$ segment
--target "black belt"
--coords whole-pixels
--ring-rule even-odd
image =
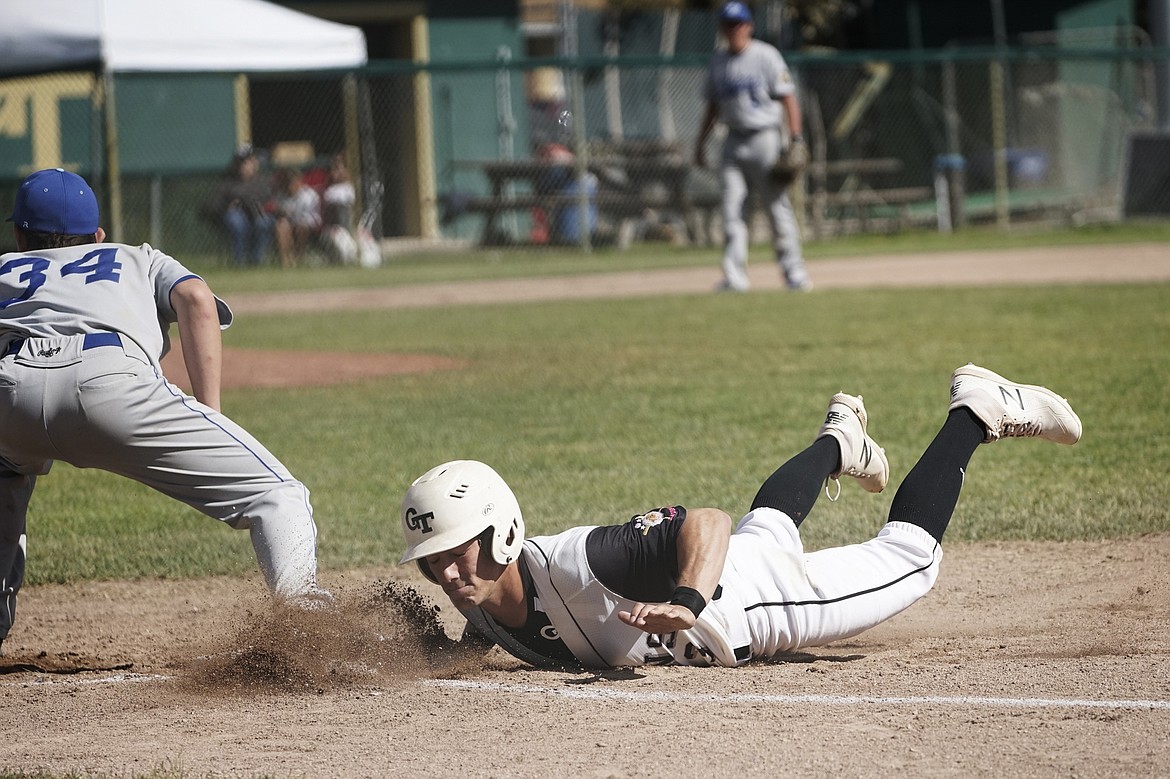
[[[107,346],[121,346],[122,342],[119,334],[111,332],[100,332],[96,333],[85,334],[82,349],[87,350]],[[5,357],[13,355],[20,351],[27,339],[23,338],[17,338],[9,343],[3,356]]]

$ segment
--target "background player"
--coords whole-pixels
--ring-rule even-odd
[[[402,521],[407,547],[401,562],[416,561],[425,576],[438,583],[469,622],[465,638],[481,637],[526,662],[544,666],[620,667],[659,662],[731,666],[853,636],[902,611],[930,591],[939,571],[942,538],[957,502],[969,460],[980,444],[1008,437],[1035,437],[1070,445],[1081,438],[1081,422],[1066,401],[1045,388],[1014,383],[986,369],[968,365],[954,372],[947,420],[894,496],[887,523],[872,541],[805,554],[798,531],[827,479],[852,475],[870,493],[883,490],[890,474],[884,452],[867,433],[867,415],[860,396],[834,395],[816,440],[768,477],[732,534],[729,515],[715,508],[687,510],[680,506],[655,509],[620,525],[574,528],[557,535],[525,540],[521,510],[506,483],[488,465],[460,460],[436,467],[415,481],[402,501]]]
[[[695,146],[695,164],[705,168],[705,144],[717,120],[724,122],[728,132],[722,148],[719,171],[724,231],[723,279],[719,288],[744,292],[751,286],[747,273],[749,231],[744,208],[750,191],[756,194],[766,209],[773,234],[775,255],[789,290],[808,291],[812,286],[804,264],[799,227],[786,187],[769,175],[784,147],[781,123],[781,105],[787,118],[788,143],[802,145],[802,117],[790,71],[776,47],[753,38],[752,13],[743,2],[726,2],[720,13],[720,28],[728,47],[713,54],[704,91],[707,105]]]
[[[247,528],[266,582],[279,597],[308,606],[331,600],[316,584],[316,531],[307,489],[250,434],[220,413],[221,328],[229,326],[232,314],[201,279],[169,256],[145,244],[137,247],[104,242],[96,198],[84,178],[58,168],[30,174],[19,187],[11,219],[18,251],[0,256],[0,495],[0,643],[9,635],[24,574],[27,508],[38,475],[47,474],[55,459],[83,468],[100,468],[141,482],[235,528]],[[164,379],[158,362],[169,346],[168,329],[176,321],[194,397],[187,396]]]

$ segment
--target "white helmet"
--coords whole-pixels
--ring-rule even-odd
[[[414,560],[427,578],[435,580],[423,558],[458,547],[477,537],[490,527],[493,531],[489,553],[498,564],[507,565],[516,559],[524,541],[524,524],[518,503],[511,489],[492,468],[478,461],[458,460],[437,466],[415,480],[403,498],[400,517],[407,546],[399,564]]]

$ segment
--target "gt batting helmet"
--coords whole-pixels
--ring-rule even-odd
[[[424,558],[459,547],[492,529],[489,553],[498,564],[507,565],[516,559],[524,541],[524,524],[518,503],[511,489],[492,468],[478,461],[458,460],[437,466],[415,480],[404,497],[401,509],[402,526],[407,545],[399,564],[415,561],[428,579],[435,580]]]

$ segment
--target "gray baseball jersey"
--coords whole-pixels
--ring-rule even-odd
[[[183,279],[199,278],[174,259],[147,244],[137,247],[115,244],[90,244],[81,246],[0,256],[0,337],[11,334],[24,337],[47,338],[109,332],[122,334],[138,345],[154,366],[169,348],[168,325],[177,319],[169,298],[172,288]],[[233,316],[225,303],[217,298],[222,329],[230,326]]]
[[[741,53],[733,54],[726,50],[717,51],[710,62],[704,96],[718,106],[721,121],[733,132],[741,132],[775,128],[780,125],[781,109],[777,99],[795,93],[795,87],[789,70],[778,49],[765,42],[753,39]]]
[[[168,328],[177,319],[170,295],[175,286],[200,278],[173,258],[151,247],[104,243],[0,255],[0,640],[6,637],[14,619],[16,595],[23,582],[27,508],[37,476],[48,473],[54,459],[82,468],[98,468],[137,480],[235,528],[249,529],[259,565],[274,593],[291,599],[316,596],[316,531],[307,489],[249,433],[220,413],[181,391],[164,378],[158,363],[168,347]],[[231,323],[231,310],[217,298],[222,328]]]
[[[795,85],[787,65],[776,48],[764,41],[752,40],[738,55],[723,49],[715,53],[709,66],[704,95],[718,109],[720,119],[728,128],[720,162],[721,210],[725,238],[722,268],[724,273],[723,288],[744,291],[751,285],[747,274],[749,230],[744,211],[749,192],[756,191],[767,212],[772,231],[774,253],[790,289],[809,289],[811,285],[803,259],[798,220],[785,187],[776,183],[768,173],[782,150],[780,123],[782,110],[779,98],[795,94]]]

